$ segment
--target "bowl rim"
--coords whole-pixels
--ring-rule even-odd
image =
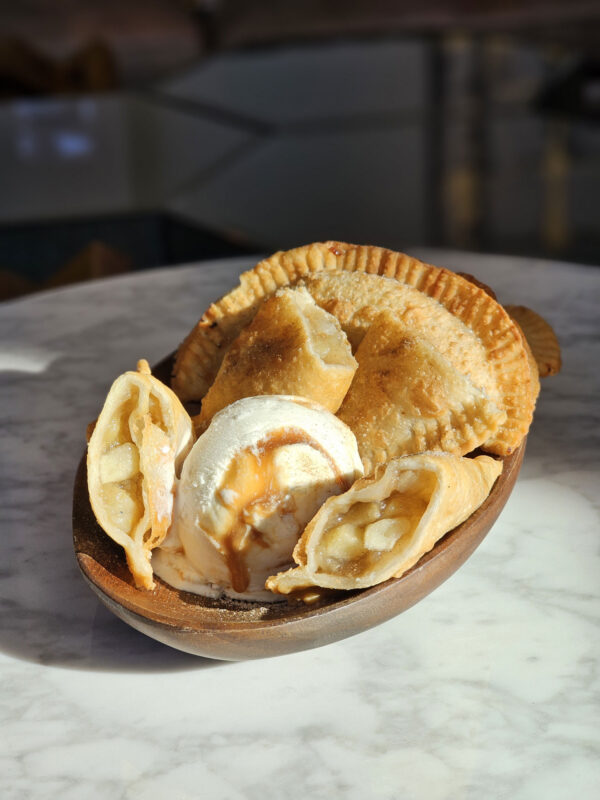
[[[390,613],[381,617],[378,621],[384,621],[411,606],[435,589],[465,562],[491,529],[511,493],[522,463],[526,445],[526,438],[511,455],[497,458],[503,461],[503,470],[482,505],[466,520],[443,537],[412,567],[401,576],[364,589],[328,594],[323,602],[311,605],[285,599],[277,604],[243,603],[233,610],[201,596],[175,589],[156,577],[157,590],[136,589],[127,569],[128,583],[102,564],[89,551],[89,544],[96,542],[100,548],[116,548],[121,561],[119,571],[123,572],[125,561],[124,553],[99,526],[94,517],[87,490],[87,468],[85,451],[80,461],[75,478],[73,497],[73,544],[78,565],[86,581],[99,597],[115,612],[115,605],[148,622],[177,631],[183,628],[196,633],[224,632],[235,633],[271,631],[282,626],[298,626],[327,614],[333,617],[344,615],[348,609],[359,612],[375,602],[379,606],[389,606]],[[158,590],[160,594],[176,597],[180,603],[185,603],[185,618],[172,612],[179,603],[166,604],[163,599],[154,600]],[[252,609],[279,606],[285,612],[276,616],[252,616]],[[423,579],[427,583],[428,574],[436,571],[437,566],[442,576],[420,593],[417,588]],[[415,597],[399,610],[395,610],[400,596],[416,589]]]

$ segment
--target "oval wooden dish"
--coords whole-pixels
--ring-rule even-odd
[[[76,558],[86,582],[108,608],[132,627],[163,643],[180,650],[201,656],[225,660],[243,660],[281,655],[324,645],[360,633],[389,619],[409,608],[431,592],[459,568],[486,536],[501,512],[515,484],[523,459],[525,446],[525,441],[512,455],[504,458],[504,469],[483,505],[467,520],[444,537],[417,564],[401,577],[368,589],[348,593],[331,592],[312,606],[292,599],[265,605],[236,601],[216,601],[172,588],[157,578],[155,590],[151,591],[137,589],[127,568],[122,549],[111,540],[97,524],[89,502],[85,453],[82,458],[75,478],[73,508],[73,533]],[[169,378],[170,357],[155,368],[154,374],[164,380]]]

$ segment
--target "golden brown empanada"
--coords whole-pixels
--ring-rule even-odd
[[[296,282],[312,273],[328,271],[365,272],[390,277],[436,300],[456,317],[477,336],[486,353],[499,395],[498,405],[507,412],[507,419],[485,446],[488,451],[504,455],[509,454],[520,444],[530,425],[536,400],[536,385],[518,327],[502,307],[482,289],[453,272],[432,266],[403,254],[377,247],[352,245],[339,242],[317,243],[275,254],[241,276],[239,285],[208,309],[180,347],[174,368],[173,387],[182,399],[199,400],[204,396],[216,374],[225,350],[242,329],[253,317],[262,301],[283,285]],[[483,385],[474,379],[475,386]]]
[[[385,311],[406,329],[425,338],[444,355],[461,374],[468,376],[475,386],[481,389],[499,405],[501,400],[494,374],[488,362],[484,348],[474,332],[437,302],[411,287],[403,285],[392,279],[363,273],[327,272],[307,277],[303,282],[317,303],[338,318],[355,351],[359,346],[368,330],[380,314]]]
[[[561,368],[561,349],[555,332],[544,318],[528,307],[517,305],[508,305],[504,308],[517,323],[521,329],[530,348],[538,369],[540,377],[544,378],[558,373]]]
[[[487,294],[494,300],[497,300],[497,296],[493,289],[488,285],[484,283],[469,273],[463,272],[457,272],[456,275],[465,279],[470,283],[483,290]]]
[[[426,453],[395,459],[378,469],[373,477],[360,479],[345,493],[328,499],[305,529],[294,551],[297,567],[269,578],[265,586],[272,591],[285,594],[312,586],[345,590],[365,588],[402,575],[433,547],[439,539],[469,517],[485,500],[502,469],[502,462],[485,455],[472,459],[443,453]]]
[[[129,568],[138,586],[151,589],[154,585],[150,563],[151,550],[163,541],[171,522],[175,478],[193,442],[191,419],[174,393],[151,374],[147,361],[140,360],[137,372],[126,372],[113,383],[89,441],[87,459],[88,487],[91,504],[98,523],[112,539],[124,548]]]
[[[440,450],[460,455],[470,452],[492,436],[506,416],[471,380],[463,375],[423,336],[413,332],[395,319],[391,312],[382,312],[369,328],[357,350],[358,370],[338,414],[339,418],[348,425],[356,436],[359,452],[367,476],[376,466],[401,455],[415,454],[429,450]]]
[[[305,288],[284,288],[265,301],[252,321],[239,335],[227,352],[214,382],[202,401],[201,413],[194,421],[198,433],[203,431],[216,412],[243,397],[263,395],[292,395],[304,397],[319,403],[333,413],[337,411],[349,387],[357,367],[349,343],[336,318],[317,306]]]

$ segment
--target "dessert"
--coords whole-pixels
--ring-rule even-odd
[[[419,455],[400,457],[379,468],[375,475],[358,480],[348,492],[328,500],[308,525],[294,551],[294,559],[298,566],[268,579],[267,586],[273,591],[285,594],[312,586],[346,590],[365,588],[403,574],[431,549],[442,536],[468,518],[485,500],[502,469],[502,462],[485,455],[472,459],[441,453],[424,453]]]
[[[358,370],[338,414],[355,434],[365,473],[370,474],[376,466],[400,455],[436,450],[462,455],[483,444],[505,420],[506,414],[502,411],[425,338],[400,322],[388,311],[380,314],[368,329],[356,352]]]
[[[205,395],[217,372],[225,350],[254,316],[262,301],[284,285],[297,282],[313,273],[342,272],[370,273],[394,279],[397,284],[415,288],[420,295],[436,301],[472,332],[485,352],[485,358],[499,397],[487,393],[507,415],[506,421],[485,444],[486,451],[500,455],[508,455],[520,444],[531,423],[537,395],[537,376],[532,376],[531,367],[519,328],[502,306],[483,289],[451,271],[429,265],[408,256],[378,247],[360,246],[337,242],[317,243],[275,254],[241,276],[239,286],[211,305],[179,348],[174,369],[173,388],[183,400],[199,400]],[[374,302],[364,300],[355,305],[354,314]],[[470,376],[477,387],[484,388],[482,383]],[[324,306],[337,316],[335,308]],[[464,358],[469,359],[469,351],[465,349]]]
[[[209,307],[179,347],[173,373],[173,388],[184,402],[199,400],[205,395],[213,381],[226,348],[254,316],[263,301],[280,287],[297,283],[315,273],[328,272],[361,272],[384,276],[419,290],[421,295],[432,295],[436,290],[436,277],[448,272],[426,264],[410,256],[377,247],[355,245],[331,241],[312,244],[276,253],[240,275],[239,285]],[[462,294],[465,298],[480,289],[452,273],[461,282]]]
[[[241,399],[215,415],[208,428],[197,441],[185,462],[178,488],[173,525],[168,537],[154,554],[152,562],[155,572],[173,586],[212,596],[226,595],[236,598],[263,600],[276,598],[264,590],[265,578],[292,562],[292,552],[304,527],[328,497],[346,491],[363,472],[354,436],[344,423],[324,408],[303,398],[279,396],[261,396]]]
[[[415,289],[399,283],[393,279],[364,273],[329,272],[314,275],[304,279],[303,283],[318,304],[336,316],[356,351],[367,332],[381,313],[386,310],[394,320],[412,333],[427,339],[456,369],[497,403],[502,402],[495,374],[490,367],[485,348],[472,330],[439,303]]]
[[[560,349],[553,331],[542,318],[521,306],[502,307],[483,283],[381,248],[325,242],[275,254],[241,276],[239,286],[210,306],[179,348],[173,369],[173,392],[154,378],[145,362],[114,381],[88,445],[88,485],[91,504],[100,526],[123,547],[137,587],[153,588],[153,572],[171,586],[211,597],[263,601],[314,587],[357,590],[403,574],[443,536],[470,516],[484,502],[503,466],[501,458],[463,456],[479,448],[502,458],[518,447],[529,428],[542,377],[560,369]],[[180,402],[203,400],[200,414],[192,421]],[[193,422],[199,437],[194,446]]]
[[[96,518],[108,535],[124,548],[129,568],[137,585],[147,589],[153,588],[154,584],[150,561],[151,551],[163,541],[171,524],[173,507],[173,493],[176,477],[193,441],[191,419],[174,393],[152,375],[147,362],[141,359],[136,372],[127,372],[117,378],[111,387],[88,444],[87,465],[89,498]]]
[[[265,301],[252,321],[231,344],[222,362],[214,382],[203,399],[201,412],[194,421],[198,432],[204,430],[215,413],[235,401],[244,397],[272,394],[287,394],[305,397],[319,403],[334,413],[338,410],[353,378],[357,365],[352,355],[350,345],[336,318],[317,306],[306,289],[299,287],[280,290]]]

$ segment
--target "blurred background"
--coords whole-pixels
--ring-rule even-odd
[[[304,0],[0,0],[0,298],[9,299],[42,289],[123,272],[246,252],[266,252],[330,238],[407,250],[420,245],[546,257],[600,265],[600,2],[596,0]]]

